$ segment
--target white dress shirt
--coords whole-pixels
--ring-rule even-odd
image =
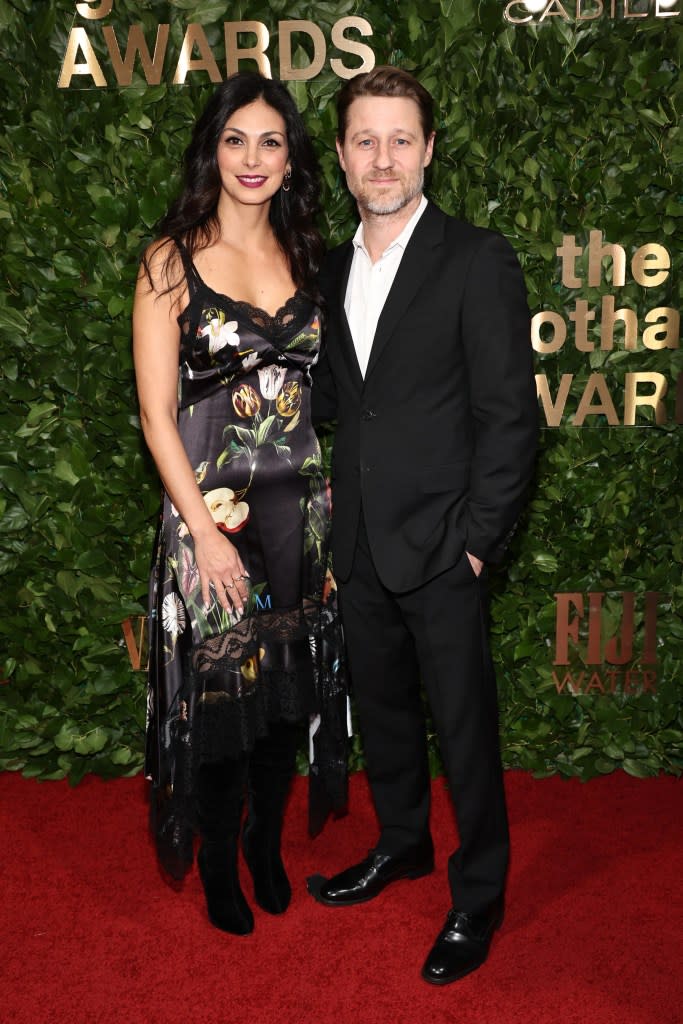
[[[365,248],[363,225],[361,221],[353,239],[354,253],[347,286],[344,306],[362,375],[365,375],[378,321],[397,272],[407,244],[427,205],[427,200],[423,194],[420,204],[397,238],[390,244],[374,264]]]

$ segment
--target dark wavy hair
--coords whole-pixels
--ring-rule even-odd
[[[282,116],[285,122],[291,172],[290,191],[278,190],[271,200],[269,218],[279,245],[289,262],[292,277],[297,287],[315,301],[319,303],[317,276],[324,250],[321,237],[315,225],[319,196],[318,164],[311,142],[292,96],[283,84],[254,72],[239,72],[229,78],[216,89],[196,123],[183,159],[184,178],[182,191],[158,225],[158,237],[169,238],[169,249],[163,264],[163,274],[167,293],[178,286],[182,278],[173,239],[182,239],[191,257],[215,241],[219,233],[217,209],[221,183],[217,160],[217,147],[225,125],[235,111],[261,98]],[[147,258],[142,262],[147,276],[151,279]]]

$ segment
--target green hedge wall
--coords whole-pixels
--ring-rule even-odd
[[[137,71],[129,88],[94,88],[85,76],[60,91],[57,81],[71,24],[84,26],[106,68],[110,68],[100,26],[114,24],[123,46],[125,27],[142,22],[151,41],[158,21],[172,19],[170,47],[177,52],[186,23],[201,22],[220,67],[223,20],[258,19],[272,30],[271,56],[276,56],[278,19],[312,19],[330,41],[332,25],[342,16],[359,13],[372,24],[375,59],[411,68],[436,97],[439,140],[428,191],[446,210],[502,232],[513,242],[523,263],[533,310],[567,311],[579,295],[561,284],[555,250],[567,233],[584,246],[592,229],[632,250],[655,241],[675,255],[672,270],[660,288],[644,289],[628,278],[617,299],[643,317],[654,306],[676,307],[680,291],[681,165],[680,19],[603,17],[584,23],[556,16],[537,24],[511,26],[498,0],[408,0],[398,8],[388,0],[330,2],[179,0],[175,4],[115,0],[113,14],[102,22],[84,20],[67,0],[0,0],[1,70],[4,130],[0,135],[2,426],[0,430],[0,571],[2,575],[0,767],[43,778],[130,774],[140,771],[145,701],[143,673],[132,671],[121,629],[122,618],[142,615],[159,486],[140,439],[129,342],[131,301],[138,256],[177,186],[177,168],[192,122],[212,88],[205,73],[190,74],[188,86],[148,85]],[[682,730],[679,679],[683,638],[681,565],[680,436],[669,395],[667,423],[657,426],[645,410],[634,428],[608,426],[601,416],[543,431],[537,483],[505,569],[494,576],[493,630],[500,681],[503,747],[506,765],[586,777],[621,767],[635,775],[680,771]],[[656,693],[560,693],[553,678],[556,592],[605,593],[603,631],[619,630],[622,591],[636,592],[634,665],[644,644],[644,594],[658,591]],[[324,175],[324,233],[332,244],[350,235],[355,220],[334,156],[333,97],[340,83],[327,63],[318,78],[291,85],[316,143]],[[627,372],[653,370],[673,382],[682,369],[680,348],[581,352],[568,340],[560,353],[538,359],[554,395],[562,374],[574,374],[567,412],[572,413],[590,372],[601,371],[618,397]],[[607,281],[579,294],[593,305],[617,290]],[[583,631],[568,671],[582,669]]]

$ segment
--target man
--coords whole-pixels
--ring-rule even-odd
[[[333,558],[369,780],[382,832],[368,858],[328,880],[318,892],[321,902],[339,907],[371,899],[396,880],[417,878],[433,870],[433,847],[429,829],[430,780],[419,679],[426,688],[457,817],[460,847],[448,860],[452,907],[422,970],[425,980],[444,985],[478,968],[486,959],[493,933],[501,923],[509,841],[499,748],[495,678],[488,646],[486,565],[499,560],[522,505],[533,467],[537,417],[525,289],[520,267],[509,244],[499,235],[450,218],[422,196],[424,170],[433,158],[432,98],[412,76],[397,68],[380,67],[347,81],[338,98],[338,156],[362,219],[354,239],[330,253],[323,278],[328,320],[326,348],[313,382],[314,416],[337,419],[333,464]]]

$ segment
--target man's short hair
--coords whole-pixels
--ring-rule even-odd
[[[348,112],[353,101],[362,97],[396,97],[413,99],[417,105],[424,137],[426,143],[433,131],[433,101],[431,95],[409,72],[395,66],[378,66],[369,72],[360,74],[347,81],[341,89],[337,97],[338,135],[339,142],[343,144],[348,123]]]

